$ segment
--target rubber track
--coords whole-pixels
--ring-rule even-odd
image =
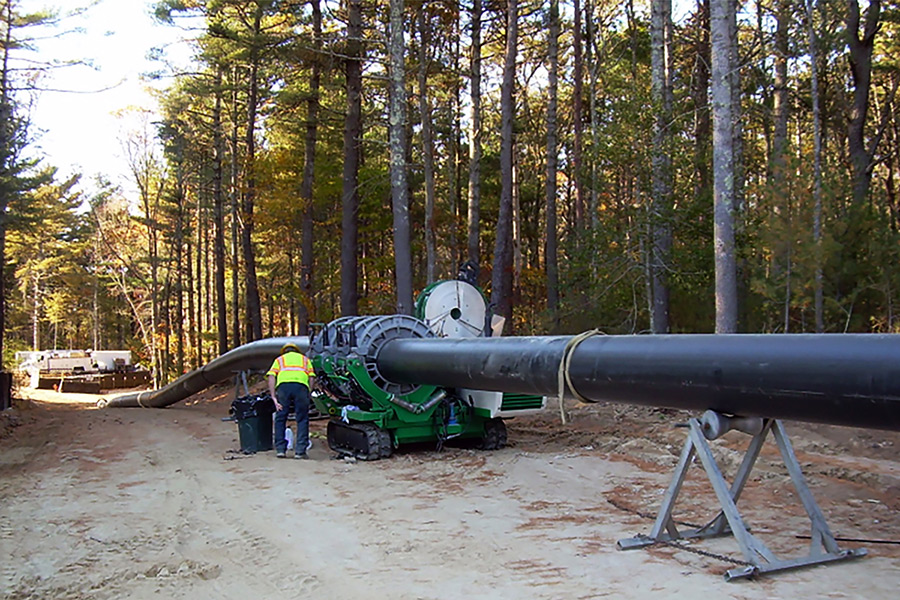
[[[351,448],[332,445],[329,437],[329,445],[331,449],[342,455],[355,457],[360,460],[372,461],[390,457],[393,450],[390,433],[371,423],[357,423],[349,424],[334,420],[328,425],[338,428],[348,429],[363,433],[366,439],[366,448]]]
[[[498,418],[493,418],[485,423],[485,433],[482,441],[481,448],[485,450],[495,450],[500,449],[506,446],[508,439],[506,426],[502,419]]]

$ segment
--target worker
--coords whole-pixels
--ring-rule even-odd
[[[315,375],[311,362],[300,350],[298,346],[292,343],[287,343],[281,349],[280,355],[275,360],[266,375],[270,394],[274,401],[276,410],[274,422],[275,426],[275,441],[276,457],[286,458],[287,442],[285,436],[288,413],[293,410],[296,416],[297,430],[294,446],[294,459],[308,459],[307,451],[309,438],[309,420],[308,416],[310,397],[310,379]]]

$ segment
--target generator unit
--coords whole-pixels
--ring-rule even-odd
[[[406,338],[458,337],[482,337],[489,328],[489,310],[483,295],[473,284],[462,280],[450,280],[436,283],[426,289],[417,301],[417,313],[420,318],[398,315],[341,318],[320,327],[310,341],[308,355],[312,360],[320,390],[311,395],[318,410],[331,416],[327,434],[329,447],[338,453],[366,460],[386,458],[400,445],[415,442],[434,442],[439,449],[450,439],[477,439],[483,449],[499,449],[507,443],[507,433],[503,419],[540,411],[547,400],[542,396],[397,383],[390,381],[379,372],[377,360],[380,351],[391,340]]]

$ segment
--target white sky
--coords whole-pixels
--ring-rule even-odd
[[[115,114],[133,105],[154,109],[156,105],[146,86],[166,87],[171,81],[146,82],[141,80],[141,74],[161,70],[161,65],[147,59],[148,51],[155,46],[164,48],[167,57],[176,56],[183,65],[189,56],[188,44],[180,40],[187,34],[176,27],[156,24],[150,13],[151,0],[101,0],[83,16],[65,19],[59,30],[79,28],[84,30],[39,43],[38,55],[41,60],[83,59],[91,62],[94,67],[77,66],[56,70],[52,77],[41,81],[40,87],[68,91],[62,92],[42,91],[32,112],[32,127],[38,138],[28,154],[43,158],[43,163],[58,167],[61,177],[74,172],[83,173],[82,188],[91,188],[95,174],[100,174],[127,190],[133,187],[129,181],[127,163],[124,159],[121,140],[130,127],[127,120]],[[26,12],[53,6],[62,13],[87,4],[92,0],[20,0],[21,11]]]

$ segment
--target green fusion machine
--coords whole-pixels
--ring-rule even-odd
[[[465,389],[394,383],[382,376],[377,367],[378,352],[386,342],[400,338],[461,337],[480,337],[490,330],[490,313],[483,294],[471,283],[462,279],[434,283],[422,293],[416,304],[417,318],[401,315],[340,318],[322,327],[310,341],[309,355],[313,363],[320,389],[311,396],[319,411],[330,416],[327,435],[330,448],[340,454],[366,460],[386,458],[400,445],[415,442],[435,442],[438,448],[451,439],[478,439],[483,449],[498,449],[506,444],[507,434],[503,419],[539,411],[545,406],[546,397]]]

